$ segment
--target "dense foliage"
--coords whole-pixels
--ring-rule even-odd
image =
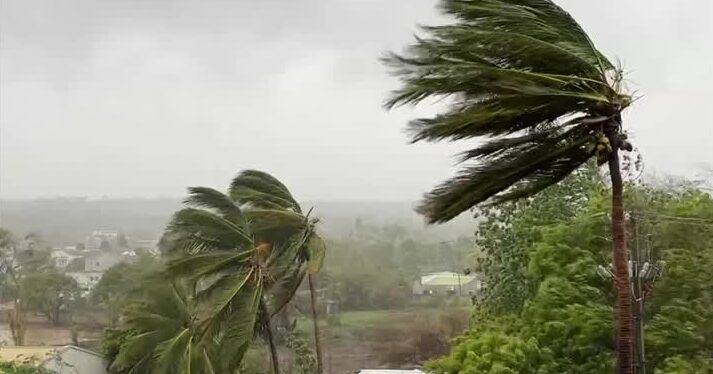
[[[428,364],[435,373],[610,373],[614,370],[614,341],[612,327],[614,296],[611,283],[597,274],[596,268],[609,262],[607,217],[600,214],[608,205],[606,196],[588,174],[579,174],[534,199],[505,208],[498,214],[491,214],[481,227],[483,231],[480,242],[487,256],[482,265],[491,283],[486,297],[475,310],[470,331],[456,340],[450,355]],[[646,355],[649,373],[707,373],[713,369],[710,359],[713,354],[713,200],[708,194],[692,189],[666,189],[631,185],[625,194],[629,205],[630,246],[666,262],[665,275],[656,282],[646,304]]]

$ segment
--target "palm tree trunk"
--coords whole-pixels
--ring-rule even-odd
[[[312,315],[314,331],[315,343],[315,350],[317,358],[317,374],[323,374],[323,365],[321,345],[320,336],[321,336],[318,321],[318,316],[313,277],[315,276],[312,274],[308,274],[308,280],[310,292]]]
[[[608,164],[610,172],[612,185],[612,220],[613,250],[612,259],[615,275],[615,283],[617,295],[617,329],[616,333],[617,359],[617,374],[633,374],[633,322],[628,265],[628,256],[623,201],[623,183],[619,163],[618,149],[619,145],[618,134],[612,133],[607,135],[613,149],[608,160]]]
[[[273,334],[270,314],[268,313],[266,305],[263,298],[260,302],[260,308],[262,311],[268,344],[270,349],[271,358],[271,362],[273,370],[273,374],[280,374],[279,366],[279,362],[278,355]]]

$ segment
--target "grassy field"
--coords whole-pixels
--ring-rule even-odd
[[[369,335],[378,330],[397,330],[402,327],[416,323],[423,327],[440,325],[445,315],[457,315],[466,318],[470,312],[470,306],[462,305],[456,305],[439,308],[412,308],[400,310],[345,311],[321,320],[320,325],[330,341],[335,344],[357,341],[363,342],[370,339]],[[312,335],[312,320],[306,317],[298,320],[297,330],[308,336]]]

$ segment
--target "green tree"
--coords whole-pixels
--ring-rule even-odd
[[[49,321],[55,326],[60,325],[62,312],[66,313],[70,312],[73,305],[80,301],[81,296],[79,287],[74,279],[66,275],[59,272],[53,268],[46,270],[47,271],[31,273],[22,278],[20,287],[23,292],[22,296],[25,301],[28,308],[39,312],[46,316]]]
[[[111,267],[104,274],[93,290],[89,298],[90,302],[103,307],[107,309],[110,313],[114,322],[131,299],[138,297],[142,291],[143,283],[156,272],[159,271],[161,265],[153,256],[147,255],[141,255],[136,263],[121,263]]]
[[[495,267],[503,273],[498,281],[507,282],[513,273],[527,280],[530,290],[522,299],[519,307],[503,313],[504,309],[493,309],[487,302],[475,309],[469,334],[457,339],[450,355],[428,365],[434,373],[473,373],[473,357],[486,358],[504,354],[497,346],[483,345],[477,342],[487,335],[506,336],[516,341],[534,343],[536,355],[499,364],[511,372],[520,372],[523,360],[539,374],[560,373],[612,373],[614,366],[615,348],[613,332],[606,327],[611,324],[616,297],[605,280],[596,273],[597,265],[611,261],[605,248],[609,239],[603,235],[609,223],[598,213],[607,200],[604,191],[595,188],[585,195],[583,201],[568,219],[559,219],[555,210],[547,209],[562,201],[571,201],[579,193],[548,195],[560,188],[574,185],[571,177],[564,183],[534,198],[530,205],[513,210],[509,227],[513,230],[518,222],[527,222],[535,211],[542,212],[540,224],[531,220],[531,231],[522,231],[527,240],[518,241],[511,251],[521,254],[518,267]],[[713,368],[706,360],[713,352],[713,275],[710,271],[713,262],[713,198],[696,191],[679,192],[632,185],[627,190],[627,205],[633,208],[628,215],[637,217],[638,229],[631,228],[639,237],[631,237],[632,245],[641,240],[641,250],[665,261],[667,271],[655,284],[646,302],[646,360],[649,373],[705,373]],[[505,288],[489,296],[500,298],[510,298]],[[493,243],[498,243],[499,235],[493,234]],[[683,248],[671,247],[674,242]],[[540,201],[547,196],[552,201]]]
[[[310,304],[312,314],[317,362],[317,373],[322,374],[323,366],[315,291],[316,275],[321,269],[326,250],[325,242],[317,233],[315,228],[319,219],[310,218],[311,211],[305,214],[286,186],[276,178],[264,172],[253,170],[245,170],[233,179],[230,188],[229,195],[237,204],[241,205],[246,216],[251,221],[251,229],[258,240],[268,242],[275,246],[283,246],[298,242],[299,247],[297,252],[296,263],[286,279],[281,282],[282,294],[281,299],[286,303],[291,300],[302,281],[305,273],[307,274],[310,293]],[[274,312],[279,312],[283,305],[279,305]]]
[[[441,9],[456,20],[451,24],[424,28],[427,36],[418,38],[405,55],[391,54],[384,59],[402,80],[403,85],[386,104],[387,107],[415,103],[434,97],[453,97],[453,103],[445,112],[434,117],[413,120],[409,126],[413,141],[459,140],[469,138],[486,138],[485,142],[461,155],[461,160],[467,164],[457,176],[441,184],[428,194],[419,209],[432,222],[444,222],[481,203],[494,204],[531,196],[561,180],[595,156],[601,164],[608,162],[612,185],[613,262],[616,276],[618,373],[631,373],[633,369],[633,328],[628,276],[624,213],[622,200],[623,186],[619,161],[619,149],[632,150],[622,130],[621,112],[632,103],[632,97],[622,92],[622,73],[597,49],[584,31],[569,14],[549,0],[441,0]]]
[[[3,296],[1,301],[12,300],[13,304],[13,309],[7,312],[8,324],[11,331],[12,339],[16,346],[23,346],[26,330],[26,311],[24,307],[25,303],[21,297],[20,284],[22,277],[19,264],[20,260],[17,251],[17,242],[13,234],[8,230],[0,227],[0,249],[2,258],[0,264],[1,275],[0,280],[0,294]]]
[[[287,346],[292,352],[295,362],[295,367],[293,370],[293,374],[312,374],[319,371],[319,364],[313,352],[309,348],[303,338],[291,332],[287,337]]]

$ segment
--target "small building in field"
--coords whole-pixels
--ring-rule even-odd
[[[357,374],[427,374],[419,369],[405,370],[385,369],[362,369],[357,372]]]
[[[71,345],[58,347],[52,346],[42,346],[0,347],[0,361],[20,363],[43,368],[53,373],[96,374],[107,374],[106,365],[104,358],[101,354]]]
[[[473,296],[480,292],[483,286],[482,279],[476,274],[465,275],[452,272],[438,272],[425,275],[413,282],[412,291],[414,295],[446,295]]]

